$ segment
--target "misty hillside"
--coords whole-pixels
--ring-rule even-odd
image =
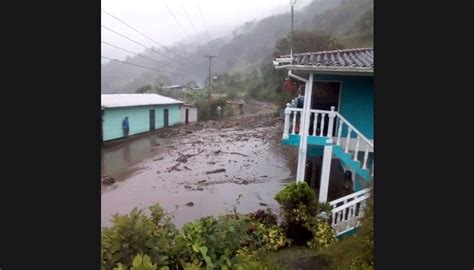
[[[124,61],[164,71],[164,73],[114,62],[103,64],[101,68],[101,81],[102,93],[133,93],[137,88],[146,84],[156,85],[165,84],[184,84],[191,80],[202,84],[206,80],[208,71],[208,59],[203,57],[208,54],[217,55],[213,60],[212,70],[213,74],[238,72],[249,73],[259,70],[262,64],[271,60],[276,42],[287,35],[290,30],[290,13],[269,16],[261,20],[248,22],[237,28],[226,37],[212,40],[202,45],[190,44],[183,44],[173,47],[171,51],[158,48],[154,48],[154,52],[142,52],[143,56],[158,60],[164,64],[137,56],[130,56]],[[316,0],[295,13],[294,20],[294,31],[305,31],[326,32],[334,37],[347,48],[373,46],[373,0]],[[156,52],[177,60],[172,61],[157,54]],[[172,66],[179,66],[178,70]]]

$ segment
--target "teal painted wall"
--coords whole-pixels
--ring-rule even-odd
[[[373,76],[357,76],[335,75],[319,75],[315,74],[313,78],[314,81],[337,81],[341,82],[339,112],[352,124],[369,139],[373,139],[374,106]],[[347,136],[347,129],[345,125],[342,136]],[[355,134],[353,132],[351,137],[355,138]]]
[[[122,124],[122,120],[128,115],[130,128],[129,135],[150,131],[149,116],[150,118],[149,111],[153,109],[155,110],[155,129],[162,128],[164,125],[164,109],[168,109],[169,113],[169,126],[180,123],[181,105],[175,104],[177,105],[165,105],[143,106],[111,108],[104,110],[103,121],[103,140],[106,141],[123,137]]]

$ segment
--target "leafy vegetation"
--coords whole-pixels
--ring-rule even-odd
[[[321,204],[316,200],[316,196],[313,190],[304,182],[300,183],[296,182],[288,185],[282,190],[276,194],[275,199],[281,206],[281,214],[284,221],[284,226],[286,230],[286,234],[289,238],[294,239],[297,243],[305,242],[311,247],[316,249],[326,247],[336,241],[335,234],[332,228],[325,219],[318,217],[322,212],[329,217],[327,205]]]
[[[318,203],[314,193],[306,183],[292,183],[282,190],[274,197],[280,204],[283,223],[279,225],[277,216],[269,209],[261,210],[247,214],[238,214],[236,209],[218,217],[208,216],[186,224],[179,231],[171,222],[172,215],[166,212],[157,204],[149,207],[150,215],[146,215],[143,211],[133,209],[129,215],[115,215],[112,220],[112,227],[102,229],[101,269],[129,270],[222,269],[254,269],[258,270],[285,269],[289,265],[280,261],[282,249],[299,250],[290,247],[306,245],[305,255],[321,265],[330,265],[330,269],[345,269],[360,270],[373,269],[373,212],[371,204],[367,210],[367,215],[359,232],[356,236],[337,241],[333,229],[321,214],[329,212],[328,205]]]

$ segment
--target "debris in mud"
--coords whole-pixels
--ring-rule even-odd
[[[217,155],[223,152],[220,150],[216,150],[218,151],[214,151],[213,154]]]
[[[225,172],[227,170],[225,169],[216,169],[218,170],[211,171],[207,171],[206,174],[210,174],[217,173]]]
[[[185,166],[183,168],[187,170],[191,170],[189,167]]]
[[[211,164],[212,165],[216,164],[216,162],[209,161],[208,163],[207,161],[207,164]]]
[[[208,180],[202,180],[198,181],[199,184],[202,183],[206,182]]]
[[[267,175],[263,175],[259,177],[265,178],[268,177]]]
[[[184,205],[191,207],[195,204],[192,202],[188,202]]]
[[[153,159],[153,161],[157,161],[165,159],[163,158],[165,157],[161,157],[159,158]]]
[[[184,188],[189,189],[193,188],[189,185],[185,185]]]
[[[269,206],[265,203],[260,203],[262,202],[258,203],[262,206]]]
[[[239,155],[246,157],[250,157],[247,155],[236,152],[230,152],[230,154]]]
[[[108,175],[104,175],[106,176],[103,176],[101,180],[102,184],[106,185],[110,185],[116,182],[114,178]]]

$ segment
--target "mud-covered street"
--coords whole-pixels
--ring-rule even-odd
[[[105,145],[102,150],[102,175],[110,175],[116,182],[111,185],[102,185],[102,226],[110,226],[110,216],[115,213],[126,214],[135,207],[146,209],[149,205],[158,202],[167,210],[174,213],[174,223],[179,226],[194,219],[204,216],[219,214],[229,211],[235,206],[239,212],[248,212],[263,208],[270,207],[276,211],[277,204],[272,197],[287,183],[293,180],[295,164],[295,150],[280,144],[283,120],[277,116],[275,106],[265,103],[254,103],[247,110],[247,114],[236,116],[219,121],[200,122],[188,125],[181,125],[159,130],[154,133],[120,142]],[[237,205],[239,194],[243,195]]]

